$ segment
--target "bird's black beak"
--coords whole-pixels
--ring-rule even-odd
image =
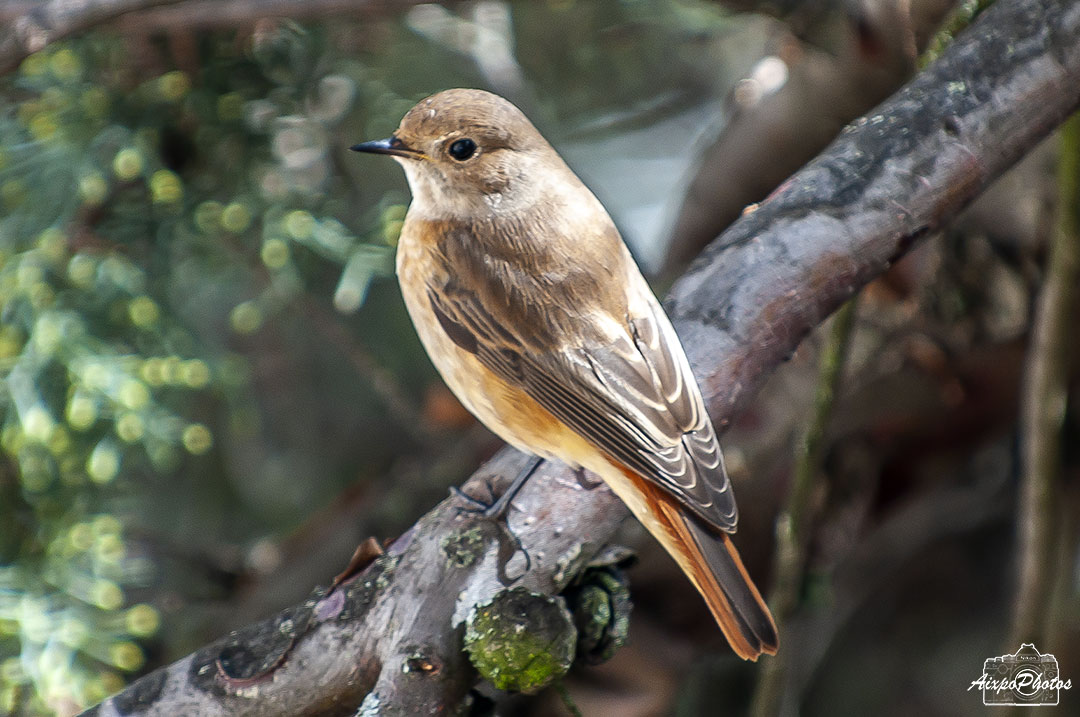
[[[365,142],[349,147],[353,151],[416,158],[422,157],[422,153],[408,147],[399,139],[395,136],[391,136],[390,138]]]

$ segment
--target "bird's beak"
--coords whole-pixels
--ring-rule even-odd
[[[395,136],[391,136],[390,138],[365,142],[349,147],[353,151],[398,156],[410,158],[422,158],[423,154],[416,150],[409,148],[399,139]]]

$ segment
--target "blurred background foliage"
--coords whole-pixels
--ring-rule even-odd
[[[447,393],[423,354],[389,275],[409,193],[396,164],[346,152],[358,140],[386,137],[416,100],[448,86],[485,86],[519,104],[607,205],[647,270],[668,279],[716,233],[910,76],[952,0],[701,1],[697,0],[489,1],[387,8],[358,1],[344,13],[295,19],[229,15],[230,3],[186,3],[132,14],[42,49],[0,81],[0,713],[71,715],[153,668],[298,600],[339,571],[363,537],[397,535],[499,446]],[[1053,215],[1055,144],[1048,143],[1018,167],[943,235],[926,242],[862,295],[838,397],[825,432],[807,570],[784,644],[795,657],[784,699],[808,714],[976,714],[983,705],[957,703],[985,658],[1003,652],[1014,570],[1018,386]],[[625,535],[643,554],[632,578],[635,607],[630,643],[612,662],[568,679],[570,693],[586,715],[710,714],[747,709],[755,669],[732,658],[694,592],[635,525]],[[739,541],[752,575],[769,575],[773,526],[787,489],[817,380],[817,334],[777,374],[723,440],[742,508]],[[1058,628],[1048,649],[1080,673],[1076,483],[1062,494],[1061,592],[1047,611]],[[506,705],[513,714],[558,714],[564,707],[550,696]],[[0,27],[27,9],[16,2],[0,8]],[[1066,475],[1076,476],[1076,456],[1067,437]],[[1069,412],[1066,436],[1080,430]]]

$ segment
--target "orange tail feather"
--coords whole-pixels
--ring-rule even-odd
[[[624,470],[625,475],[644,493],[645,503],[652,509],[654,518],[668,535],[655,535],[667,551],[671,553],[703,597],[733,650],[743,659],[754,661],[762,654],[775,654],[778,648],[777,629],[768,607],[747,572],[728,534],[710,529],[693,515],[688,513],[674,500],[644,480]]]

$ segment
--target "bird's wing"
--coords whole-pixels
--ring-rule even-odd
[[[477,294],[449,285],[441,291],[428,294],[441,326],[458,346],[475,354],[482,364],[509,383],[522,389],[548,411],[611,458],[649,480],[691,510],[715,529],[733,533],[737,520],[736,506],[716,435],[677,336],[659,304],[649,295],[648,310],[622,320],[582,317],[575,331],[577,345],[552,351],[529,345],[528,338],[501,324],[485,308]]]

